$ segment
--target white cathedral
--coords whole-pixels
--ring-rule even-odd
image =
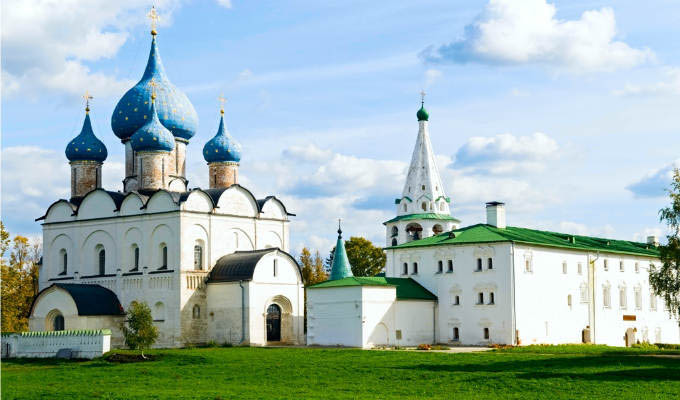
[[[210,188],[189,190],[185,172],[185,149],[197,131],[198,117],[187,97],[168,81],[157,48],[156,31],[152,29],[151,51],[142,79],[120,99],[111,118],[111,128],[125,148],[125,174],[122,193],[102,189],[101,172],[108,151],[92,130],[88,105],[81,133],[65,149],[71,168],[71,198],[54,202],[42,217],[44,256],[40,271],[39,292],[32,306],[29,322],[30,331],[111,329],[111,346],[122,347],[123,339],[119,327],[132,300],[147,302],[160,335],[157,347],[174,347],[207,342],[259,345],[275,343],[363,347],[441,343],[469,345],[555,343],[595,343],[622,346],[642,341],[680,343],[680,323],[668,315],[662,300],[649,290],[648,270],[659,262],[656,238],[640,243],[506,226],[504,203],[486,203],[487,222],[463,227],[451,214],[452,202],[443,189],[429,137],[429,116],[423,105],[417,113],[419,129],[403,193],[396,201],[396,216],[385,222],[387,263],[382,277],[353,277],[340,234],[329,280],[307,288],[307,321],[305,333],[305,292],[299,266],[290,253],[289,217],[293,216],[275,196],[259,198],[237,183],[241,149],[227,131],[222,110],[216,135],[203,146]]]
[[[197,130],[198,118],[190,100],[167,79],[157,47],[156,31],[152,30],[151,48],[146,69],[140,81],[120,99],[111,118],[111,128],[125,148],[124,192],[108,191],[101,187],[101,170],[108,151],[92,130],[88,105],[81,133],[67,145],[66,154],[71,166],[71,199],[54,201],[42,218],[44,254],[39,276],[39,293],[32,306],[29,324],[31,331],[111,329],[111,346],[122,347],[123,339],[119,326],[130,303],[135,300],[148,303],[160,334],[158,347],[173,347],[209,342],[262,345],[268,342],[303,344],[304,289],[299,266],[289,252],[289,213],[283,203],[274,196],[257,198],[246,188],[238,185],[238,169],[241,156],[240,147],[227,131],[222,110],[216,135],[202,148],[208,167],[210,189],[188,189],[185,174],[185,150]]]

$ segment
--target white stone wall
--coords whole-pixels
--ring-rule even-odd
[[[362,289],[358,286],[350,287],[322,288],[308,288],[307,293],[307,345],[333,346],[364,347],[362,320]]]
[[[289,247],[289,225],[283,206],[274,198],[266,202],[263,212],[259,213],[256,203],[245,189],[235,186],[225,191],[219,201],[219,208],[214,209],[210,197],[197,190],[178,206],[167,192],[158,192],[145,202],[135,194],[128,195],[118,209],[108,194],[103,191],[91,192],[82,202],[75,216],[73,208],[66,202],[58,202],[49,209],[43,227],[44,256],[38,284],[41,290],[55,282],[99,284],[115,292],[125,310],[133,300],[146,302],[152,310],[160,335],[156,347],[182,346],[187,342],[203,342],[214,339],[208,335],[207,293],[203,282],[209,270],[220,257],[235,251],[279,247],[286,251]],[[194,271],[194,247],[197,243],[203,246],[202,271]],[[99,275],[98,253],[101,248],[106,252],[105,275]],[[302,306],[298,289],[288,294],[297,311]],[[192,307],[199,302],[202,310],[200,321],[192,321]],[[167,270],[159,270],[162,265],[162,246],[168,246]],[[139,268],[134,268],[134,246],[139,247]],[[63,250],[67,253],[67,270],[63,275]],[[114,331],[114,346],[121,344]]]
[[[491,343],[513,343],[511,268],[511,244],[500,243],[487,245],[441,246],[387,251],[386,275],[394,277],[411,277],[433,293],[438,296],[438,305],[435,341],[443,343],[451,342],[472,345],[483,345]],[[482,271],[477,271],[477,258],[482,258]],[[457,326],[459,333],[459,340],[454,340],[453,331]],[[478,294],[483,293],[484,303],[478,304]],[[484,327],[489,329],[489,339],[484,339]],[[403,274],[403,263],[408,264],[408,274]],[[418,274],[413,273],[413,264],[418,262]],[[448,271],[448,260],[452,260],[453,272]],[[438,261],[442,261],[443,272],[438,272]],[[488,258],[492,259],[492,269],[488,269]],[[494,293],[494,303],[490,304],[490,293]],[[455,304],[456,295],[460,301]]]
[[[394,343],[396,287],[372,286],[362,286],[361,320],[362,332],[362,343],[361,347],[366,348]]]
[[[432,344],[436,342],[435,333],[435,327],[437,307],[437,302],[426,300],[396,300],[394,307],[394,319],[395,321],[390,343],[402,346],[416,346],[420,344]],[[401,339],[397,339],[396,330],[401,331]]]
[[[72,349],[72,358],[85,358],[90,359],[101,356],[111,349],[111,333],[106,330],[97,330],[95,331],[70,331],[48,332],[29,332],[6,334],[2,334],[2,357],[35,358],[42,358],[55,357],[60,349]]]

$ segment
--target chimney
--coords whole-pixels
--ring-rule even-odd
[[[647,244],[657,247],[659,246],[659,240],[658,236],[654,235],[650,236],[647,236]]]
[[[506,224],[505,203],[495,201],[486,203],[487,224],[503,229],[506,228]]]

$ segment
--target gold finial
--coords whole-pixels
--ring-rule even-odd
[[[90,111],[89,104],[89,100],[93,99],[93,98],[89,93],[89,91],[86,91],[84,95],[82,97],[85,99],[86,103],[86,109],[85,107],[86,113]]]
[[[155,82],[154,78],[152,78],[149,83],[149,86],[151,86],[151,101],[153,104],[156,97],[155,93],[155,89],[157,85]]]
[[[222,93],[218,98],[218,99],[220,102],[221,103],[220,112],[223,116],[224,113],[224,104],[225,104],[227,100]]]
[[[424,105],[424,99],[426,95],[426,92],[423,90],[422,89],[420,93],[421,97],[421,105]]]
[[[155,36],[157,33],[156,28],[157,22],[161,19],[155,9],[155,5],[154,7],[153,5],[151,10],[147,16],[151,21],[151,34]]]

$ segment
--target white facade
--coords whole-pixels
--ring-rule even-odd
[[[345,287],[308,288],[307,293],[308,306],[307,313],[307,345],[338,346],[368,348],[386,345],[414,346],[423,343],[431,343],[433,339],[436,307],[436,302],[424,300],[405,300],[397,299],[395,286],[343,286]]]
[[[581,343],[585,329],[590,329],[591,343],[624,346],[626,332],[630,327],[635,331],[634,341],[646,342],[680,343],[680,327],[677,320],[670,318],[661,298],[651,295],[648,280],[649,265],[659,261],[649,257],[601,253],[599,257],[594,253],[537,246],[505,243],[453,245],[387,250],[386,276],[409,276],[437,295],[439,300],[435,342],[471,345],[484,345],[492,343],[513,344],[540,344]],[[418,274],[403,274],[403,263],[410,265],[418,261]],[[448,272],[448,260],[452,260],[453,270]],[[439,261],[443,261],[444,271],[439,273]],[[482,270],[476,269],[481,258]],[[488,268],[490,258],[492,269]],[[458,337],[454,337],[457,327]]]
[[[258,201],[245,189],[237,184],[222,191],[175,193],[160,190],[147,197],[132,191],[126,195],[98,190],[90,192],[77,206],[64,200],[58,201],[49,208],[44,218],[43,231],[44,254],[40,274],[39,289],[43,290],[55,282],[97,284],[112,290],[125,310],[133,300],[148,303],[160,333],[157,345],[163,347],[230,339],[223,335],[216,335],[214,315],[209,314],[211,284],[206,282],[210,269],[219,257],[235,252],[269,248],[282,249],[271,256],[279,258],[287,273],[264,280],[258,274],[246,283],[251,294],[247,301],[248,321],[258,322],[248,328],[254,344],[265,344],[260,324],[265,302],[275,298],[288,302],[288,312],[296,322],[289,339],[298,344],[300,340],[299,320],[302,316],[301,277],[291,275],[289,270],[299,268],[286,252],[289,247],[289,216],[281,202],[272,196]],[[111,326],[104,318],[80,317],[65,305],[69,300],[41,296],[30,319],[30,330],[49,330],[44,314],[56,309],[64,315],[66,329],[98,329],[107,328],[113,330],[113,346],[121,346],[122,340],[117,325]],[[241,295],[218,300],[241,308]],[[234,330],[242,330],[240,318]],[[221,324],[236,324],[232,319]],[[88,318],[99,322],[84,323]],[[104,251],[103,263],[99,255]]]

